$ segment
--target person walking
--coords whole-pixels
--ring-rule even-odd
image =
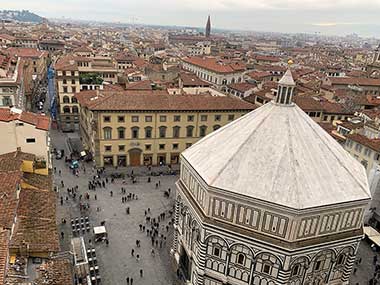
[[[137,254],[136,257],[136,261],[139,262],[140,258],[139,254]]]
[[[130,284],[133,285],[133,278],[131,276],[130,280]]]
[[[128,277],[126,277],[126,279],[127,285],[129,285],[130,278]]]
[[[143,275],[143,269],[140,269],[140,276],[142,279]]]
[[[134,256],[134,249],[132,249],[131,252],[131,256]]]

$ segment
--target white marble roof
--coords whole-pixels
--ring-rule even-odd
[[[283,85],[291,86],[295,86],[295,82],[294,82],[292,74],[290,70],[291,69],[287,69],[287,70],[283,76],[279,81],[278,84]]]
[[[271,102],[232,122],[207,136],[182,153],[183,157],[210,186],[296,209],[303,209],[365,199],[370,199],[370,194],[366,174],[364,167],[352,157],[326,132],[296,105],[288,106],[279,105]]]

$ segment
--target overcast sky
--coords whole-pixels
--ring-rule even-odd
[[[5,0],[0,0],[0,9],[27,9],[45,17],[83,19],[115,22],[136,23],[189,26],[205,26],[207,15],[211,15],[212,27],[232,29],[240,29],[258,31],[289,32],[298,32],[345,35],[355,33],[365,36],[373,36],[380,37],[380,0],[15,0],[11,1]]]

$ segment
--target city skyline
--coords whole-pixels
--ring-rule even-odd
[[[18,1],[13,3],[9,2],[2,5],[3,9],[26,9],[48,18],[83,20],[158,25],[204,27],[208,15],[210,14],[213,28],[233,30],[239,30],[290,33],[314,33],[328,35],[345,35],[355,33],[367,37],[380,37],[380,30],[378,26],[376,12],[380,7],[380,1],[360,1],[353,0],[348,3],[344,1],[317,1],[313,0],[305,1],[294,0],[286,1],[273,0],[269,1],[256,0],[252,1],[241,0],[237,1],[227,1],[215,0],[206,2],[196,1],[184,1],[180,3],[170,0],[160,1],[159,6],[153,2],[146,0],[137,2],[115,0],[99,1],[91,1],[87,0],[81,1],[82,6],[76,6],[73,0],[52,1],[42,0],[40,1]]]

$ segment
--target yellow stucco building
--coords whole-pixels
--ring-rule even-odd
[[[182,151],[198,141],[202,137],[242,116],[255,108],[254,105],[236,98],[205,95],[170,95],[162,91],[145,91],[129,90],[116,92],[95,90],[78,92],[75,96],[78,100],[80,105],[80,126],[82,141],[85,147],[93,156],[97,166],[111,165],[116,166],[131,166],[169,164],[177,164],[179,160],[179,155]]]
[[[55,65],[56,73],[56,88],[58,97],[61,126],[63,131],[73,131],[79,129],[79,106],[75,97],[74,94],[82,90],[89,90],[102,89],[104,84],[113,84],[117,83],[117,72],[116,63],[110,58],[67,55],[60,58]]]

